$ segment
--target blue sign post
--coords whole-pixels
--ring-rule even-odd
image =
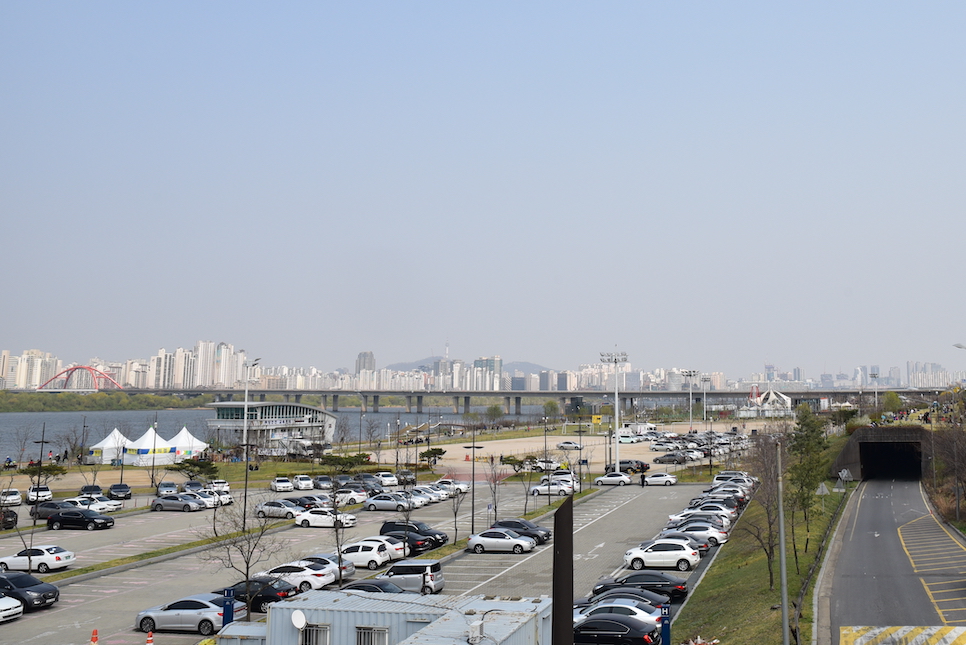
[[[670,645],[671,641],[671,628],[670,609],[670,605],[661,605],[661,619],[662,641],[665,645]]]
[[[234,591],[233,587],[229,587],[224,590],[223,611],[223,621],[222,626],[230,624],[234,619]]]

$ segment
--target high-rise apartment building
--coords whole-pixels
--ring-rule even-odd
[[[195,364],[194,387],[210,387],[215,382],[216,344],[212,341],[198,341],[194,349],[195,359]]]
[[[358,375],[364,370],[375,371],[375,361],[373,352],[369,351],[363,351],[358,354],[355,367],[355,374]]]

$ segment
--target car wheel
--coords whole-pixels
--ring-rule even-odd
[[[640,570],[644,568],[644,561],[639,558],[634,558],[631,563],[631,568],[635,570]]]
[[[625,481],[621,480],[618,483],[619,486],[623,486],[627,483]]]
[[[367,567],[369,570],[373,570],[377,569],[379,565],[378,564],[375,560],[372,560],[368,562]]]
[[[690,564],[687,560],[682,559],[677,562],[676,566],[677,570],[682,571],[687,571],[691,568]]]
[[[566,490],[561,489],[558,493],[558,496],[566,496],[567,494]]]
[[[371,504],[368,506],[368,510],[371,511],[375,511],[376,509],[376,508],[375,504]]]
[[[518,554],[522,554],[523,552],[523,548],[522,546],[518,544],[519,545],[514,545],[513,549],[513,553]]]
[[[404,509],[405,508],[401,505],[397,505],[396,507],[396,511],[398,512],[402,512]]]
[[[426,585],[421,588],[421,594],[424,595],[430,595],[434,592],[430,586]]]
[[[299,590],[304,593],[312,589],[311,585],[308,581],[304,581],[299,584]]]
[[[54,521],[56,522],[51,523],[50,528],[53,530],[60,530],[62,526],[60,522],[58,521]]]
[[[266,516],[265,512],[263,511],[258,511],[255,515],[259,518],[265,518]]]
[[[86,526],[86,529],[89,531],[93,531],[96,527],[94,523],[93,522],[89,522]]]
[[[302,520],[301,525],[304,528],[308,528],[310,527],[310,523],[309,520],[305,519],[306,520]]]
[[[198,626],[198,630],[200,634],[204,636],[208,636],[214,633],[214,627],[213,623],[209,620],[202,620]]]
[[[474,546],[474,552],[479,554],[484,553],[485,549],[482,544],[478,544]]]
[[[600,481],[599,479],[594,481],[594,485],[599,486],[603,485],[602,484],[601,479]]]
[[[40,563],[37,568],[38,573],[45,573],[49,572],[50,568],[49,567],[46,563]],[[6,567],[4,566],[4,570],[6,570]]]
[[[343,528],[343,522],[338,520],[334,522],[334,528],[339,529]]]
[[[671,481],[670,480],[666,480],[664,484],[666,486],[671,485]]]
[[[156,504],[153,508],[154,511],[161,511],[163,510],[163,506],[160,504]]]
[[[288,512],[285,517],[287,519],[294,519],[294,513],[290,512]]]
[[[258,606],[256,610],[261,613],[267,613],[269,609],[269,607],[271,603],[267,601],[262,601]]]
[[[144,618],[139,622],[139,627],[140,631],[147,633],[148,632],[153,632],[155,629],[155,621],[150,618]]]
[[[189,512],[191,509],[190,505],[186,504],[185,503],[182,510],[185,512]]]
[[[0,570],[2,570],[4,572],[8,571],[8,565],[5,563],[0,563]]]

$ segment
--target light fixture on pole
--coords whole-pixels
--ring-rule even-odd
[[[697,370],[689,369],[681,371],[683,375],[688,378],[689,396],[689,432],[693,430],[693,406],[692,408],[693,400],[692,390],[693,378],[700,372]]]
[[[619,383],[618,364],[627,362],[627,356],[626,352],[602,353],[600,355],[600,361],[604,363],[614,363],[614,369],[615,391],[614,398],[614,429],[613,434],[614,446],[614,472],[620,472],[619,445],[618,431],[619,427]]]
[[[248,423],[249,411],[249,386],[251,369],[259,364],[260,358],[256,358],[253,362],[245,361],[243,365],[245,372],[244,406],[243,421],[243,433],[242,442],[244,453],[245,480],[243,498],[242,530],[243,534],[247,529],[247,498],[250,466],[249,461]]]

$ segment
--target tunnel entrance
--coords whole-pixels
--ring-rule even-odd
[[[922,475],[922,455],[920,442],[861,442],[859,447],[861,467],[863,479],[920,479]]]

